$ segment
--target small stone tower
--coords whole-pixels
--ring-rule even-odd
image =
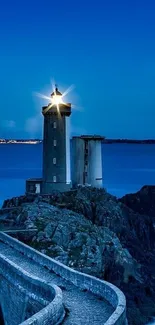
[[[72,162],[72,184],[73,188],[79,186],[77,185],[91,186],[99,188],[102,188],[103,184],[102,174],[103,172],[102,168],[103,164],[102,143],[104,137],[97,135],[83,135],[81,136],[74,136],[71,140]]]
[[[44,117],[44,125],[43,148],[43,168],[42,191],[43,194],[47,194],[54,190],[64,191],[69,190],[71,185],[68,168],[68,162],[70,159],[69,137],[67,127],[66,120],[71,114],[71,103],[64,103],[62,95],[56,86],[55,90],[51,95],[51,102],[49,105],[42,108],[42,113]]]

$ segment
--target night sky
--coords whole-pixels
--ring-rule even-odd
[[[78,107],[72,111],[71,128],[72,134],[100,134],[110,138],[155,138],[155,0],[101,0],[91,1],[85,0],[73,1],[37,1],[33,0],[21,1],[1,1],[0,14],[0,84],[1,104],[0,137],[26,138],[35,137],[41,137],[42,122],[41,107],[49,102],[38,98],[35,93],[37,92],[49,95],[52,90],[51,82],[53,78],[59,86],[59,89],[63,91],[73,83],[76,88],[67,96],[66,100],[71,102]]]

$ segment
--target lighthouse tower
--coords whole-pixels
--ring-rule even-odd
[[[51,102],[49,105],[42,108],[42,113],[44,117],[44,125],[43,148],[43,167],[42,190],[42,194],[50,194],[54,190],[65,191],[69,190],[71,185],[70,176],[70,167],[69,163],[70,159],[70,149],[68,129],[66,121],[71,114],[71,104],[63,102],[62,94],[59,91],[57,85],[55,89],[51,96]]]

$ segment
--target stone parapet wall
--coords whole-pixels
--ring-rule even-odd
[[[126,314],[126,300],[124,294],[115,286],[105,281],[101,280],[89,275],[82,273],[72,269],[57,261],[45,255],[9,236],[1,232],[0,233],[0,240],[6,243],[20,252],[31,259],[35,260],[39,264],[53,271],[60,276],[66,280],[71,282],[78,287],[82,289],[86,289],[95,294],[107,300],[115,309],[113,313],[104,325],[127,325]],[[23,325],[27,325],[29,323],[23,323]],[[41,324],[40,322],[36,324]]]
[[[14,230],[6,230],[3,232],[9,235],[14,238],[18,239],[19,241],[21,240],[25,243],[31,241],[33,238],[37,233],[37,228],[31,228],[33,229],[28,229],[24,230],[20,229]]]
[[[7,258],[0,254],[0,273],[1,281],[3,281],[2,286],[4,286],[4,278],[10,284],[4,287],[9,288],[9,295],[13,293],[14,297],[14,301],[12,301],[11,308],[12,309],[8,308],[7,296],[3,297],[3,291],[0,287],[0,296],[2,296],[2,300],[3,302],[2,307],[4,315],[4,320],[7,324],[20,323],[20,325],[26,325],[30,324],[41,325],[58,324],[61,322],[65,315],[64,307],[62,301],[62,292],[60,288],[50,283],[47,284],[46,282],[36,277],[30,275],[25,271]],[[21,323],[21,318],[25,319],[25,313],[29,300],[33,301],[39,305],[39,311],[34,315]],[[20,293],[17,296],[17,291]],[[10,322],[11,317],[12,321]]]

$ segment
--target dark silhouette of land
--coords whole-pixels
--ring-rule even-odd
[[[155,139],[149,139],[145,140],[141,139],[142,140],[130,139],[106,139],[106,137],[103,141],[103,143],[111,144],[116,143],[122,143],[137,144],[155,144]]]

